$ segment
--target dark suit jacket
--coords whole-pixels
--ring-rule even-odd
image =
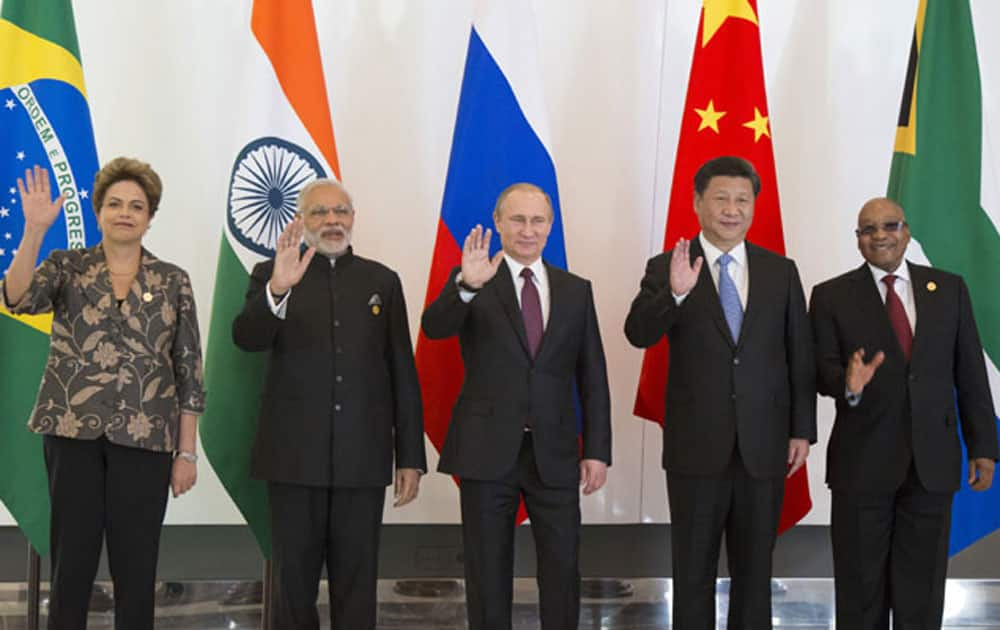
[[[786,475],[789,438],[800,438],[816,442],[815,365],[804,295],[794,262],[747,242],[748,296],[739,341],[733,341],[706,261],[694,288],[680,305],[676,305],[669,286],[670,251],[649,260],[639,293],[634,300],[625,324],[626,337],[636,347],[650,347],[665,334],[669,341],[669,362],[664,429],[663,466],[667,471],[693,475],[721,474],[731,461],[735,442],[749,474],[760,479]],[[691,261],[704,254],[698,239],[691,241]]]
[[[925,489],[934,492],[957,491],[964,471],[958,434],[956,401],[969,457],[997,458],[997,429],[981,346],[966,285],[959,276],[908,262],[917,316],[909,365],[905,360],[868,265],[864,266],[814,287],[810,307],[817,350],[819,392],[836,399],[837,414],[827,453],[827,482],[832,489],[853,492],[885,492],[895,490],[903,482],[909,466],[908,449],[912,449],[914,466]],[[846,361],[857,348],[864,348],[868,361],[881,349],[887,357],[864,390],[859,405],[850,407],[845,398]]]
[[[397,274],[380,263],[355,256],[350,248],[331,269],[327,258],[316,254],[299,284],[292,289],[284,321],[272,314],[264,290],[273,270],[273,260],[258,264],[253,270],[243,310],[233,322],[233,341],[245,351],[269,351],[268,368],[251,465],[254,478],[313,486],[371,487],[391,484],[394,452],[397,467],[426,469],[420,391],[415,368],[403,293]]]
[[[579,482],[580,438],[583,458],[611,462],[610,404],[605,359],[589,281],[547,264],[550,295],[550,310],[546,329],[534,362],[529,354],[522,316],[508,265],[503,261],[495,277],[487,283],[468,304],[462,301],[454,279],[460,269],[455,268],[437,299],[423,312],[422,331],[434,340],[458,334],[465,370],[463,385],[454,409],[439,464],[439,471],[475,480],[496,480],[514,469],[527,421],[532,425],[537,471],[545,484],[555,486],[576,486]],[[578,390],[583,426],[578,439],[573,390]]]

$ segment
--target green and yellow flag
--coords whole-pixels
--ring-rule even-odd
[[[1000,235],[994,220],[981,204],[982,122],[982,100],[973,22],[968,0],[920,0],[900,112],[887,195],[902,204],[913,236],[932,265],[962,275],[968,285],[989,371],[995,375],[1000,364]],[[974,494],[965,482],[954,500],[950,553],[956,553],[1000,527],[1000,497],[997,489]],[[994,403],[1000,402],[1000,391],[993,390]]]
[[[4,0],[0,12],[0,266],[6,273],[25,228],[15,180],[35,163],[49,169],[53,190],[58,190],[66,199],[61,216],[50,229],[43,243],[40,261],[53,249],[89,247],[100,239],[88,194],[98,167],[95,144],[70,0]],[[46,555],[49,545],[49,504],[41,438],[29,432],[25,426],[33,407],[48,350],[51,315],[18,318],[0,308],[0,346],[4,355],[0,370],[0,498],[38,553]]]

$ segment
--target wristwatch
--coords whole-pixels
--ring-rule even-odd
[[[198,456],[196,453],[185,451],[174,451],[174,459],[182,459],[192,464],[196,464],[198,460]]]
[[[482,287],[474,287],[466,283],[460,273],[456,277],[456,283],[459,288],[464,291],[472,293],[476,293],[482,289]]]

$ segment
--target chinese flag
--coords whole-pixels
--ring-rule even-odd
[[[707,160],[724,155],[738,155],[752,162],[761,178],[761,190],[756,200],[754,220],[747,237],[751,242],[781,254],[785,253],[763,71],[756,0],[704,0],[697,34],[682,121],[665,230],[664,251],[670,250],[680,237],[693,238],[700,230],[693,208],[693,178],[698,168]],[[668,363],[668,344],[665,338],[645,352],[634,409],[635,415],[663,424]],[[811,509],[807,474],[804,465],[786,484],[783,510],[779,524],[779,533],[793,526]]]

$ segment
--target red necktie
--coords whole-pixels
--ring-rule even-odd
[[[534,275],[530,268],[524,267],[520,273],[523,283],[521,294],[521,306],[524,325],[528,343],[532,358],[536,356],[543,334],[543,325],[540,299],[538,291],[532,279]]]
[[[904,307],[900,298],[894,289],[894,284],[897,278],[894,274],[884,276],[883,281],[887,286],[885,304],[890,322],[906,360],[910,360],[912,344],[912,330]]]

